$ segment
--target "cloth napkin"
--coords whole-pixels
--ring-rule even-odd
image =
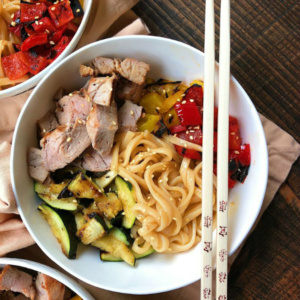
[[[27,247],[35,243],[27,231],[19,216],[16,204],[11,187],[9,165],[12,137],[17,118],[23,105],[26,101],[31,91],[29,91],[20,95],[4,99],[0,101],[0,257],[13,251],[9,256],[28,259],[40,262],[54,267],[63,271],[56,265],[41,251],[37,245]],[[91,14],[85,31],[82,38],[77,47],[79,48],[98,39],[113,36],[131,34],[147,34],[150,32],[143,22],[129,9],[139,1],[137,0],[94,0]],[[262,209],[259,217],[253,227],[254,228],[263,212],[269,205],[280,186],[285,180],[294,162],[298,157],[300,153],[300,146],[292,137],[266,118],[261,115],[261,120],[263,125],[267,141],[269,154],[269,176],[267,189]],[[198,299],[200,287],[198,282],[178,290],[151,296],[138,296],[119,294],[102,290],[81,282],[82,285],[87,288],[96,299]],[[229,258],[230,266],[238,254],[242,246]]]

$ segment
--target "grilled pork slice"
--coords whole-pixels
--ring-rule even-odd
[[[82,158],[82,165],[83,169],[93,172],[100,172],[105,171],[110,169],[110,168],[112,157],[110,153],[108,156],[103,156],[99,154],[96,150],[91,147],[90,147],[84,151]]]
[[[104,75],[111,74],[114,72],[118,73],[125,78],[137,84],[141,85],[145,82],[146,74],[150,70],[150,66],[143,62],[134,59],[128,58],[121,62],[121,60],[117,59],[113,59],[101,57],[94,58],[93,65],[95,68],[95,74],[100,74]]]
[[[135,104],[130,101],[126,100],[124,104],[120,109],[118,112],[118,121],[119,127],[118,132],[122,132],[133,131],[133,132],[137,131],[137,122],[140,117],[141,117],[142,111],[142,107]]]
[[[81,118],[79,119],[85,120],[89,113],[92,105],[88,95],[85,89],[81,89],[79,92],[75,92],[65,96],[60,99],[57,103],[56,115],[59,122],[62,125],[75,123],[76,119]]]
[[[54,171],[61,168],[65,167],[69,163],[76,159],[91,143],[90,139],[87,132],[86,126],[84,125],[82,120],[78,119],[75,124],[63,125],[59,126],[53,131],[49,133],[42,139],[40,143],[42,148],[42,155],[44,163],[46,170],[50,171]]]
[[[44,274],[40,273],[39,273],[36,280],[35,284],[37,296],[36,294],[36,300],[63,300],[64,298],[65,290],[65,286],[61,283],[54,279]]]
[[[55,129],[59,124],[57,121],[55,114],[53,112],[49,111],[46,115],[39,120],[37,122],[37,129],[38,137],[41,138],[48,132],[49,132]]]
[[[85,77],[94,76],[94,69],[88,66],[82,65],[80,65],[79,70],[80,75],[81,77]]]
[[[35,298],[36,293],[33,284],[33,280],[32,276],[22,271],[21,271],[14,267],[8,265],[6,266],[5,266],[0,275],[0,290],[11,291],[20,293],[24,295],[32,300],[36,299]]]
[[[114,89],[117,77],[114,73],[111,77],[107,76],[108,77],[99,77],[90,79],[89,84],[87,90],[87,92],[89,96],[93,102],[100,105],[109,106],[113,98],[114,93]]]
[[[100,74],[105,75],[112,74],[115,70],[115,64],[114,59],[107,58],[103,57],[98,57],[94,59],[92,63],[95,68],[95,70],[96,74]]]
[[[93,148],[98,151],[100,155],[107,156],[111,151],[113,144],[114,136],[117,129],[118,129],[117,112],[116,104],[113,102],[111,106],[105,106],[94,104],[92,109],[87,120],[86,125],[87,131],[92,143]]]
[[[29,174],[33,179],[41,183],[45,181],[49,173],[46,169],[43,162],[42,151],[42,150],[35,148],[31,147],[29,150],[28,156]]]
[[[137,104],[139,100],[140,100],[143,88],[143,85],[140,85],[130,81],[124,78],[120,78],[117,83],[115,95],[116,101],[130,100],[131,101]]]

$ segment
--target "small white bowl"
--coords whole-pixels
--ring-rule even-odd
[[[0,91],[0,99],[16,95],[21,93],[27,91],[37,85],[38,82],[49,73],[50,70],[61,61],[74,50],[80,39],[83,33],[87,23],[91,9],[92,4],[92,0],[84,0],[84,4],[83,8],[84,12],[84,15],[81,22],[79,27],[76,33],[72,39],[69,44],[59,57],[43,70],[41,72],[25,81],[12,87]]]
[[[63,284],[74,292],[83,299],[86,300],[95,300],[89,293],[74,280],[70,278],[62,273],[48,266],[35,262],[27,260],[22,259],[10,258],[0,258],[0,269],[4,268],[7,265],[24,268],[45,274],[55,279]]]
[[[58,88],[62,86],[70,92],[78,89],[84,85],[86,79],[80,77],[78,69],[80,64],[89,62],[94,58],[98,56],[118,57],[122,58],[129,57],[144,61],[150,64],[151,70],[149,76],[155,78],[164,78],[189,82],[197,78],[203,78],[203,72],[204,56],[202,52],[185,44],[172,40],[163,38],[146,36],[128,36],[103,40],[89,45],[75,52],[57,66],[40,82],[31,95],[22,111],[15,130],[12,149],[11,164],[11,176],[13,188],[21,216],[27,228],[37,243],[48,256],[70,273],[89,284],[105,289],[122,293],[139,294],[148,294],[162,292],[178,288],[194,282],[200,278],[201,244],[191,250],[181,254],[155,254],[149,257],[138,261],[137,266],[133,268],[125,263],[112,263],[100,261],[99,252],[96,248],[80,246],[77,260],[69,260],[63,254],[47,223],[37,211],[37,206],[41,203],[34,193],[32,180],[28,175],[26,158],[29,147],[37,145],[36,130],[36,121],[46,113],[53,104],[53,97]],[[262,125],[255,107],[244,90],[235,79],[231,77],[230,88],[230,114],[239,118],[241,133],[244,143],[250,143],[252,160],[248,176],[244,184],[238,184],[230,193],[230,201],[235,204],[229,205],[229,256],[237,249],[247,235],[259,213],[263,200],[267,183],[268,165],[268,159],[266,143]],[[218,69],[216,65],[216,86],[218,86]]]

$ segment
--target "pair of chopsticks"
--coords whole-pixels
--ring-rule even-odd
[[[228,145],[229,135],[228,131],[229,123],[229,94],[230,72],[230,0],[221,0],[220,31],[219,82],[218,128],[217,167],[217,226],[216,230],[217,242],[216,297],[217,300],[227,300],[227,263],[228,243],[227,239],[228,217]],[[202,190],[202,269],[200,299],[212,299],[212,273],[213,269],[212,260],[212,250],[213,240],[212,231],[213,209],[213,143],[214,121],[214,90],[215,68],[215,51],[214,0],[206,0],[205,19],[205,45],[204,50],[205,54],[204,77],[205,86],[204,91],[203,128],[203,145]]]

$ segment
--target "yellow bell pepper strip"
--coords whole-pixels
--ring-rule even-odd
[[[147,114],[153,114],[151,115],[159,114],[163,104],[165,98],[155,92],[151,92],[144,95],[141,99],[139,103],[140,106],[142,106]]]
[[[170,110],[163,115],[163,121],[167,128],[169,128],[173,126],[179,125],[180,123],[178,116],[173,106]]]
[[[203,89],[203,81],[199,80],[195,80],[191,82],[190,85],[191,86],[195,85],[199,85],[202,86]]]
[[[177,91],[181,81],[172,81],[161,79],[157,81],[157,82],[146,85],[145,88],[148,92],[156,92],[162,96],[167,98],[172,95]]]
[[[171,109],[176,103],[181,101],[183,97],[184,93],[184,91],[182,90],[180,90],[178,91],[172,95],[165,99],[160,110],[161,115],[162,114],[165,113]]]
[[[146,112],[145,116],[141,117],[138,121],[137,123],[138,131],[143,131],[147,130],[150,132],[154,131],[157,127],[157,125],[161,118],[161,116],[159,115],[147,114]]]
[[[79,296],[77,295],[73,297],[69,300],[81,300],[83,299]]]

